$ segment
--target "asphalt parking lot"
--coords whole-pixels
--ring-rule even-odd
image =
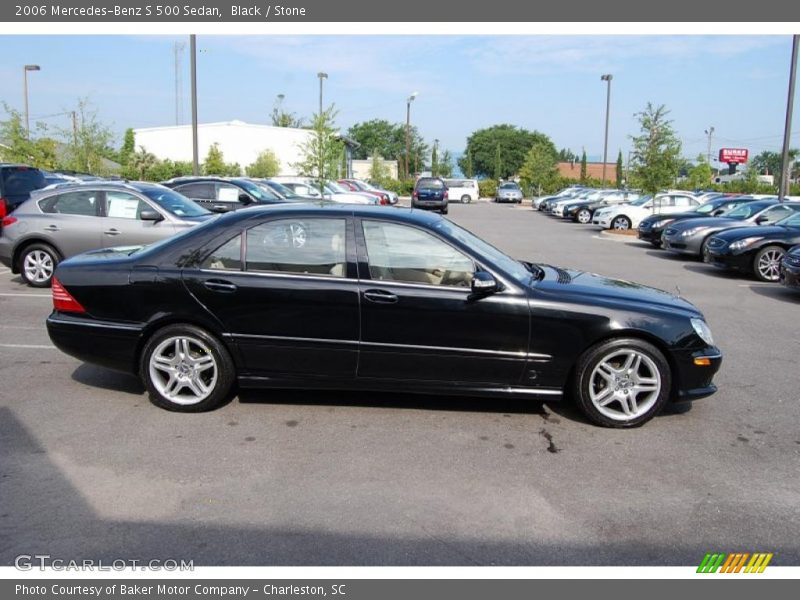
[[[29,289],[3,268],[0,275],[0,564],[12,564],[18,554],[45,554],[64,559],[185,559],[200,565],[490,565],[626,564],[697,565],[707,551],[775,552],[774,565],[800,565],[800,404],[797,325],[800,296],[772,284],[762,284],[697,263],[676,259],[634,241],[607,240],[590,227],[558,221],[526,208],[483,204],[451,205],[450,217],[517,257],[593,271],[680,292],[703,310],[725,357],[716,394],[689,407],[674,407],[641,428],[624,432],[593,427],[568,406],[512,401],[359,393],[252,392],[214,412],[196,415],[173,414],[151,406],[136,378],[80,363],[52,348],[43,325],[51,305],[49,290]]]

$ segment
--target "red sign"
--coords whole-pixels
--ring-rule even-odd
[[[719,161],[723,163],[733,164],[742,164],[747,162],[748,158],[748,150],[741,148],[722,148],[719,152]]]

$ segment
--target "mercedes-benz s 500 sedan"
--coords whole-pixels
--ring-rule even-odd
[[[668,401],[697,399],[716,392],[712,379],[722,360],[702,314],[688,301],[656,289],[578,271],[515,260],[445,218],[418,210],[330,204],[292,204],[267,208],[257,207],[234,211],[172,238],[143,248],[85,253],[59,264],[53,286],[54,310],[46,322],[51,340],[63,351],[85,361],[140,375],[154,404],[170,410],[194,412],[212,409],[230,397],[235,387],[358,389],[493,396],[512,396],[549,401],[571,396],[592,422],[611,427],[631,427],[651,419]]]

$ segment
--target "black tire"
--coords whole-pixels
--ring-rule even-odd
[[[654,248],[659,249],[662,247],[662,242],[659,240],[651,240],[650,243]]]
[[[61,259],[60,255],[51,245],[44,243],[34,243],[24,248],[20,254],[18,260],[18,264],[21,277],[29,286],[37,288],[43,288],[50,287],[52,282],[52,278],[56,268]],[[30,260],[42,265],[40,270],[31,271],[34,267],[26,270],[26,262]],[[41,272],[41,276],[37,275]]]
[[[462,204],[468,204],[471,202],[471,198],[470,196],[465,194],[465,195],[462,196],[460,200]]]
[[[709,262],[709,250],[708,245],[713,234],[706,237],[701,244],[701,247],[699,257],[698,257],[701,262]]]
[[[175,412],[197,413],[211,410],[228,400],[236,380],[235,366],[225,346],[202,328],[186,324],[176,324],[167,326],[155,332],[146,343],[141,355],[139,369],[141,378],[148,392],[151,402],[158,407]],[[213,383],[209,382],[210,392],[200,400],[187,402],[172,400],[158,389],[163,386],[164,371],[152,367],[152,356],[164,343],[168,349],[172,339],[182,339],[184,338],[198,342],[193,348],[203,350],[190,358],[194,360],[203,359],[209,355],[214,361],[215,376]],[[189,384],[176,388],[177,398]],[[178,350],[176,344],[175,356],[178,361]],[[160,374],[154,376],[154,370]],[[159,376],[159,383],[154,379]],[[174,368],[181,368],[177,364]]]
[[[449,211],[449,209],[447,205],[446,205],[441,209],[440,213],[443,215],[447,215]]]
[[[758,280],[764,282],[779,282],[780,264],[781,260],[786,253],[786,251],[783,247],[775,245],[770,245],[759,250],[755,255],[753,261],[753,273]]]
[[[594,423],[605,427],[616,428],[627,428],[639,426],[656,416],[663,408],[669,398],[672,380],[669,364],[661,351],[651,344],[636,338],[618,338],[602,342],[587,350],[578,360],[572,385],[572,393],[576,403],[585,416]],[[603,376],[594,370],[607,360],[616,360],[615,356],[619,353],[621,364],[626,351],[648,357],[648,361],[640,361],[644,366],[644,372],[658,371],[657,378],[653,372],[653,378],[658,381],[658,389],[651,392],[642,403],[646,405],[641,412],[630,417],[622,413],[616,417],[608,414],[616,412],[615,407],[610,405],[599,408],[591,398],[592,393],[603,395],[604,387],[596,388],[597,376],[604,382]],[[606,383],[612,396],[632,394],[638,402],[640,392],[634,392],[635,387],[627,387],[631,380],[628,374],[628,380],[624,380],[611,391],[611,382]],[[618,405],[624,411],[624,406],[621,401],[611,400],[611,404]]]
[[[591,210],[583,208],[576,212],[574,219],[577,222],[583,224],[587,224],[591,223],[592,217]]]
[[[610,229],[618,230],[623,231],[627,231],[631,229],[632,222],[626,215],[621,215],[614,218],[611,223]]]

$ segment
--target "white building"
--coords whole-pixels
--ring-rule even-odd
[[[356,179],[367,180],[372,179],[371,174],[373,163],[372,157],[364,160],[356,159],[351,159],[351,176]],[[392,160],[381,159],[382,164],[387,171],[390,178],[394,179],[398,179],[398,161]]]
[[[238,163],[243,169],[254,161],[262,151],[269,149],[277,156],[280,162],[280,175],[291,176],[299,174],[293,165],[301,160],[301,147],[313,132],[309,130],[247,123],[236,120],[224,122],[198,124],[198,153],[201,164],[213,143],[218,144],[226,163]],[[161,159],[169,159],[175,161],[192,161],[192,125],[169,126],[134,129],[136,150],[141,147]],[[349,151],[355,143],[345,139]]]

